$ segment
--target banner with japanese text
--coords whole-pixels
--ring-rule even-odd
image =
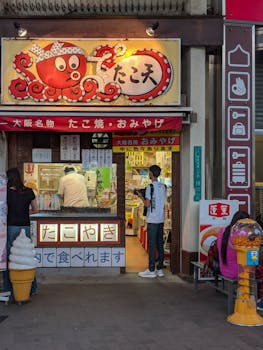
[[[169,151],[178,152],[180,149],[180,135],[178,132],[170,131],[164,131],[162,132],[155,132],[145,133],[141,135],[136,134],[134,135],[120,135],[114,134],[112,140],[113,152],[124,152],[128,150],[131,151]]]
[[[120,116],[116,117],[108,117],[98,116],[100,117],[76,116],[61,117],[55,116],[12,116],[0,115],[0,130],[7,131],[42,131],[67,132],[140,132],[166,130],[174,130],[181,131],[182,127],[182,117],[173,116],[169,117],[158,116],[158,117],[149,116],[141,117],[124,117]]]
[[[2,104],[43,105],[109,105],[113,106],[126,105],[170,105],[180,105],[180,39],[135,39],[102,39],[98,40],[84,39],[32,39],[2,38]]]

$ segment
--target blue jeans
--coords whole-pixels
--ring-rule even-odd
[[[30,238],[30,226],[8,226],[7,229],[7,247],[6,245],[7,251],[7,261],[10,254],[10,250],[12,246],[13,242],[21,232],[21,229],[24,229],[27,237]],[[4,291],[11,291],[11,295],[13,295],[12,283],[11,282],[9,277],[9,273],[8,268],[7,270],[3,272],[3,285]],[[32,281],[31,294],[32,294],[36,293],[37,287],[37,283],[36,278]]]
[[[163,234],[163,228],[164,224],[162,223],[155,224],[153,223],[147,223],[147,235],[148,249],[149,261],[149,265],[148,267],[150,271],[154,271],[155,269],[156,257],[156,248],[158,252],[158,262],[157,269],[159,270],[163,268],[164,253]]]

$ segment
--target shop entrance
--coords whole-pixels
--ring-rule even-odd
[[[156,164],[160,166],[162,170],[159,180],[167,186],[167,196],[165,206],[164,240],[165,260],[165,268],[170,270],[170,247],[172,220],[172,202],[171,198],[172,190],[172,152],[168,151],[158,151],[154,152],[148,151],[126,151],[125,156],[126,160],[125,165],[125,217],[126,221],[125,234],[126,258],[126,272],[137,272],[145,270],[148,264],[147,242],[146,223],[145,216],[143,216],[143,205],[141,200],[134,193],[134,189],[143,189],[148,186],[151,182],[149,178],[148,169],[151,165]]]

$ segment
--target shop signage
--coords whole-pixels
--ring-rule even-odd
[[[225,119],[225,133],[226,137],[225,144],[225,165],[226,169],[225,176],[225,190],[227,199],[236,199],[239,201],[240,209],[252,212],[251,204],[252,192],[252,106],[253,97],[252,82],[253,77],[252,70],[253,32],[252,26],[243,26],[225,25],[225,67],[224,71],[225,89],[224,103]]]
[[[17,40],[4,38],[2,42],[3,57],[2,104],[56,104],[113,105],[136,105],[140,104],[161,105],[180,105],[180,39],[136,40],[89,40],[55,39],[45,40],[41,39]]]
[[[178,152],[180,149],[180,136],[178,132],[172,132],[163,131],[165,132],[147,133],[141,135],[135,134],[137,135],[113,135],[112,142],[113,148],[113,152],[137,151],[173,151]]]
[[[93,244],[101,245],[106,244],[118,244],[120,241],[120,233],[119,222],[104,222],[102,221],[98,224],[91,221],[78,221],[77,223],[71,220],[58,223],[51,220],[49,221],[46,220],[44,221],[39,220],[38,223],[39,230],[39,235],[37,245],[41,246],[49,244],[55,245],[68,244],[82,245]]]
[[[78,116],[66,117],[44,116],[43,117],[37,116],[0,116],[0,130],[7,131],[29,131],[78,132],[113,132],[126,131],[139,132],[163,130],[175,130],[180,131],[182,128],[182,117],[165,117],[161,116],[155,117],[151,116],[139,117],[86,117]]]
[[[208,205],[208,214],[212,219],[215,218],[219,218],[228,217],[230,214],[230,204],[218,202],[217,203],[213,203]]]
[[[194,146],[194,191],[195,189],[194,201],[200,201],[201,199],[202,191],[201,193],[202,185],[202,147],[200,146]]]
[[[4,175],[0,175],[0,271],[6,269],[6,245],[7,225],[7,215],[6,194],[6,178]]]
[[[36,258],[38,267],[54,268],[55,267],[63,268],[74,267],[123,267],[125,266],[125,247],[78,247],[69,247],[47,248],[35,248],[36,252],[35,258]]]
[[[232,218],[235,213],[239,208],[239,202],[236,200],[229,200],[221,199],[219,200],[200,200],[199,219],[199,261],[205,263],[207,259],[207,254],[210,246],[217,238],[218,233],[220,229],[227,226],[231,222]],[[215,278],[211,275],[208,274],[204,276],[199,276],[200,280],[201,279]]]
[[[226,2],[226,19],[231,20],[247,21],[254,22],[263,22],[263,1],[261,0],[225,0]]]

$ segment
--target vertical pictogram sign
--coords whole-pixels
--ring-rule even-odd
[[[253,64],[252,59],[253,26],[225,25],[225,65],[224,69],[225,81],[225,101],[224,105],[225,111],[225,133],[226,137],[225,142],[225,170],[225,187],[227,199],[233,200],[234,199],[239,201],[239,209],[251,212],[252,184],[252,105],[253,98],[252,79]]]

